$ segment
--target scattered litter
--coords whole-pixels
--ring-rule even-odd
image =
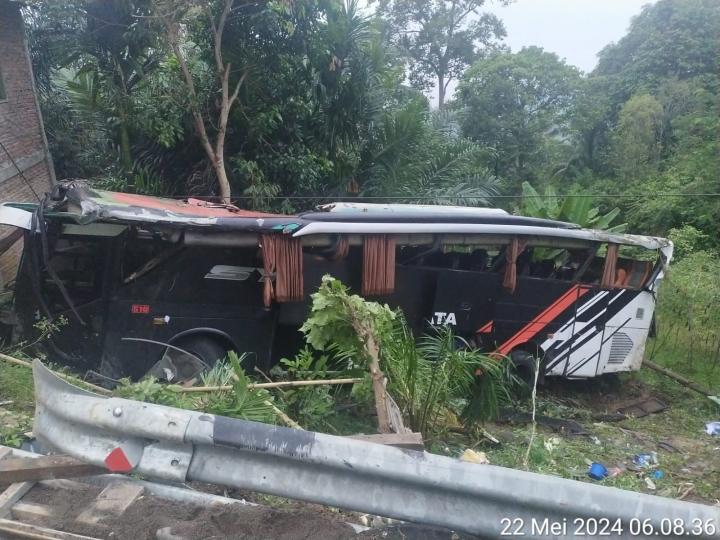
[[[644,479],[646,486],[649,490],[656,490],[656,486],[652,479],[648,477],[645,477]]]
[[[490,464],[489,460],[484,452],[480,452],[470,449],[466,449],[460,457],[459,460],[466,462],[480,464]]]
[[[664,473],[663,471],[658,469],[658,470],[653,471],[652,475],[652,478],[657,479],[661,479],[664,477]]]
[[[0,406],[4,406],[13,404],[14,402],[11,400],[7,400],[5,401],[0,401]]]
[[[591,436],[590,438],[593,443],[597,445],[600,445],[601,443],[600,439],[596,436]]]
[[[707,396],[710,400],[720,405],[720,396]]]
[[[561,439],[557,437],[551,437],[546,439],[545,438],[544,445],[545,449],[550,453],[552,453],[556,447],[557,448],[561,443]]]
[[[720,421],[716,421],[714,422],[710,422],[706,424],[705,428],[705,432],[710,435],[715,436],[719,436],[720,434]]]
[[[694,485],[690,483],[685,484],[689,486],[683,490],[678,497],[677,496],[678,500],[682,500],[690,493],[694,490]]]
[[[654,397],[646,397],[631,403],[623,407],[617,409],[617,412],[624,415],[638,418],[646,416],[650,414],[661,412],[667,409],[668,407],[664,402]]]
[[[637,454],[633,457],[633,463],[638,466],[643,468],[650,467],[658,464],[657,453],[653,451],[654,452],[649,453],[645,453]]]
[[[620,464],[618,465],[613,467],[609,469],[609,476],[612,477],[616,477],[622,475],[627,469],[624,465]]]
[[[485,438],[486,438],[495,444],[500,444],[500,441],[494,436],[486,430],[484,428],[480,428],[481,433],[483,434]]]
[[[608,476],[608,472],[607,468],[603,465],[594,461],[590,466],[587,474],[591,478],[595,480],[601,480]]]

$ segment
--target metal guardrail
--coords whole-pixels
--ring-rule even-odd
[[[720,508],[712,507],[489,465],[478,465],[427,453],[399,449],[351,439],[280,427],[117,398],[101,397],[73,386],[60,379],[36,360],[33,365],[36,397],[35,435],[47,446],[117,472],[135,472],[155,478],[177,481],[195,480],[267,493],[497,538],[522,533],[529,538],[553,538],[572,535],[583,526],[587,537],[602,528],[612,537],[667,537],[720,538]]]

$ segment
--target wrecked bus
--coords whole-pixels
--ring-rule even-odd
[[[0,223],[24,229],[24,249],[13,291],[14,339],[31,340],[36,323],[44,319],[65,321],[46,343],[49,359],[98,372],[107,377],[140,377],[166,360],[163,371],[172,379],[172,353],[185,351],[209,366],[229,350],[248,353],[250,362],[265,369],[303,345],[299,328],[309,312],[310,296],[326,273],[333,275],[364,296],[402,309],[415,333],[427,331],[429,325],[452,325],[456,333],[478,348],[509,358],[522,370],[541,357],[542,375],[581,378],[639,369],[653,318],[657,291],[672,254],[672,244],[667,239],[590,230],[568,223],[511,215],[499,209],[335,202],[295,216],[255,212],[197,199],[176,200],[97,190],[77,181],[58,185],[42,204],[6,203],[0,207]]]

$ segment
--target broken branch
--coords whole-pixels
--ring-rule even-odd
[[[247,385],[248,389],[267,388],[282,388],[327,385],[355,384],[363,381],[363,378],[350,378],[346,379],[311,380],[305,381],[286,381],[267,383],[256,383]],[[225,391],[234,389],[232,385],[225,385],[221,386],[210,386],[173,388],[176,392],[181,393],[210,392],[217,391]]]
[[[682,376],[667,368],[663,367],[648,360],[644,360],[643,365],[676,381],[686,387],[707,397],[713,394],[709,390],[694,382]]]

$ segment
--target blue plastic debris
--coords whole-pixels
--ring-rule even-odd
[[[660,479],[664,477],[664,472],[661,470],[656,470],[652,473],[652,477],[656,479]]]
[[[657,456],[658,455],[654,452],[650,453],[646,453],[636,454],[633,458],[633,463],[638,466],[643,467],[649,467],[658,463]]]
[[[588,473],[587,473],[589,477],[595,480],[601,480],[608,476],[608,472],[607,468],[603,465],[594,461],[589,467]]]

